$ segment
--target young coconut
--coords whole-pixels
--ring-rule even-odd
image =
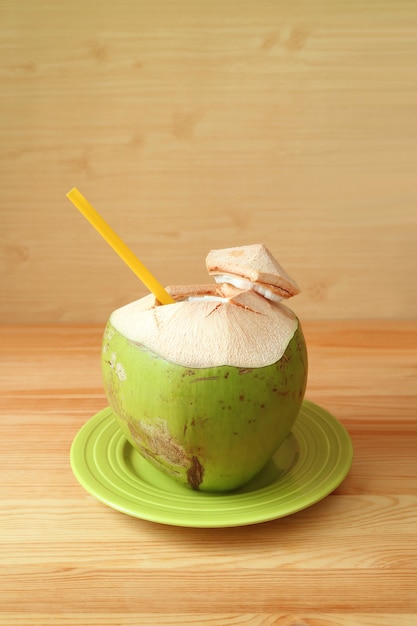
[[[150,462],[176,480],[194,489],[205,491],[229,491],[241,487],[261,470],[291,431],[303,400],[307,377],[307,354],[303,334],[297,317],[285,306],[267,297],[281,290],[285,297],[298,289],[263,246],[246,246],[222,251],[211,251],[207,258],[209,272],[216,272],[226,281],[218,284],[169,287],[176,304],[160,305],[152,294],[116,310],[109,319],[103,339],[102,362],[104,384],[109,402],[127,439]],[[231,285],[230,273],[249,282]],[[239,259],[239,264],[230,266],[229,259]],[[254,262],[254,248],[260,253]],[[260,284],[263,295],[257,292]]]

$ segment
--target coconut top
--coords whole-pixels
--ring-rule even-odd
[[[252,289],[270,300],[279,301],[293,296],[299,293],[300,289],[296,283],[276,260],[266,246],[262,244],[255,244],[244,246],[211,250],[205,259],[208,272],[218,282],[229,282],[243,289]]]
[[[240,367],[262,367],[278,361],[285,351],[298,326],[297,318],[286,306],[268,300],[256,292],[240,290],[228,284],[220,285],[203,285],[166,288],[176,300],[176,304],[158,305],[152,294],[114,311],[110,319],[112,326],[130,341],[141,344],[168,361],[184,366],[196,368],[229,365]]]
[[[272,256],[264,245],[254,245],[210,251],[206,260],[208,272],[221,282],[217,284],[181,285],[167,287],[176,303],[161,305],[152,294],[124,306],[113,312],[110,319],[112,326],[129,340],[143,346],[169,361],[183,366],[196,368],[228,365],[246,368],[267,366],[281,359],[298,326],[298,321],[294,313],[277,301],[299,292],[298,286]]]

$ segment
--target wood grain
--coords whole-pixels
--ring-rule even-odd
[[[294,305],[303,319],[416,319],[417,227],[415,169],[417,154],[417,121],[416,110],[417,4],[412,0],[380,0],[370,3],[325,0],[267,1],[120,0],[116,8],[110,0],[70,3],[23,0],[0,4],[0,181],[0,320],[4,322],[103,322],[114,308],[145,294],[145,289],[68,202],[64,194],[77,185],[164,285],[206,281],[204,257],[211,248],[264,241],[303,288]]]
[[[74,614],[66,613],[66,624],[81,624],[85,626],[107,626],[116,624],[120,626],[136,626],[140,624],[157,624],[161,626],[171,626],[180,624],[184,626],[351,626],[355,625],[362,626],[411,626],[415,623],[413,615],[388,614],[356,613],[348,615],[339,612],[328,615],[316,612],[312,614],[303,612],[303,617],[295,613],[275,613],[240,614],[226,613],[217,615],[198,613],[191,614],[160,615],[156,622],[154,614],[129,614],[123,613],[110,615],[102,613],[94,615],[79,612]],[[17,616],[10,614],[5,614],[5,625],[13,624],[15,626],[43,626],[49,618],[49,614],[41,614],[28,618]]]
[[[413,626],[417,623],[417,421],[417,326],[415,322],[322,322],[314,321],[303,324],[311,358],[307,397],[328,409],[346,426],[352,438],[355,455],[351,472],[339,488],[322,502],[287,518],[242,528],[204,529],[168,527],[128,517],[99,503],[82,489],[71,472],[69,457],[70,444],[81,425],[106,405],[99,368],[102,325],[0,325],[0,499],[0,624],[10,626],[62,625],[107,626],[139,624],[225,626]]]

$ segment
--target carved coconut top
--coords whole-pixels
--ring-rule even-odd
[[[218,282],[230,282],[238,287],[255,290],[271,300],[277,301],[291,297],[299,293],[300,289],[296,283],[276,260],[266,246],[262,244],[251,245],[221,249],[211,250],[205,259],[208,272]]]
[[[218,277],[223,276],[225,281],[218,284],[184,285],[167,287],[176,304],[160,305],[152,294],[118,309],[111,314],[110,322],[116,330],[131,341],[142,345],[169,361],[188,367],[212,367],[220,365],[231,365],[239,367],[262,367],[278,361],[284,353],[298,326],[298,320],[292,311],[276,301],[276,297],[289,297],[300,290],[264,246],[244,246],[240,248],[229,248],[223,251],[215,250],[210,252],[207,258],[208,271]],[[233,284],[234,276],[247,282]]]

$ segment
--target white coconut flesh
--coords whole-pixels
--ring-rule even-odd
[[[283,301],[284,297],[277,294],[272,291],[268,286],[257,283],[244,278],[239,276],[228,274],[220,274],[214,276],[214,280],[218,283],[226,283],[231,284],[236,287],[245,290],[252,290],[258,293],[269,300],[274,302],[278,302]]]
[[[250,368],[267,366],[281,359],[298,326],[298,319],[285,305],[270,301],[252,290],[243,291],[226,284],[194,288],[174,287],[168,288],[176,300],[175,304],[156,305],[154,296],[150,295],[122,307],[112,313],[110,322],[114,329],[130,341],[143,346],[166,360],[179,365],[192,368],[213,367],[223,365]]]

